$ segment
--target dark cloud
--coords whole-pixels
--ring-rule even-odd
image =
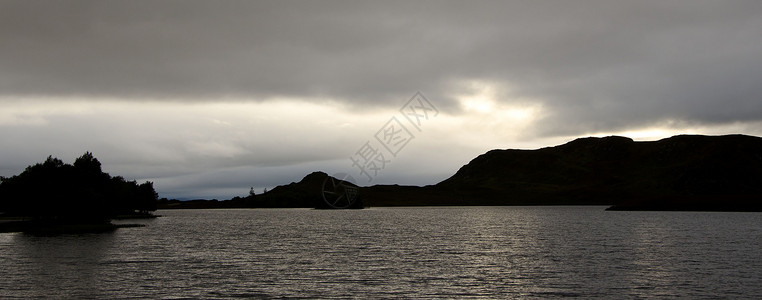
[[[187,101],[209,101],[231,97],[258,100],[274,97],[330,98],[361,107],[385,105],[394,108],[419,89],[450,113],[459,113],[452,92],[462,80],[485,80],[512,88],[501,101],[530,98],[543,105],[547,116],[535,129],[547,136],[632,128],[669,120],[705,123],[720,123],[761,120],[762,106],[756,104],[762,91],[762,57],[762,2],[756,1],[412,1],[76,1],[3,1],[0,11],[0,96],[93,96],[129,99],[167,99]]]

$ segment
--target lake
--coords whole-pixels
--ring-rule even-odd
[[[587,298],[762,298],[762,214],[711,212],[610,212],[601,207],[416,207],[412,208],[375,208],[358,210],[266,209],[214,210],[178,210],[158,211],[162,218],[119,222],[142,223],[147,227],[120,229],[111,233],[47,236],[12,233],[0,233],[0,298],[262,298],[544,298],[572,296]]]

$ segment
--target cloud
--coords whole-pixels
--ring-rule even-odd
[[[364,127],[369,121],[368,116],[343,114],[334,108],[308,103],[284,101],[273,103],[203,103],[189,104],[152,102],[141,105],[121,101],[50,101],[40,100],[6,108],[0,115],[0,120],[23,114],[36,121],[32,123],[17,123],[0,126],[0,141],[5,146],[0,151],[4,157],[11,156],[22,157],[30,163],[52,155],[65,159],[77,157],[86,151],[92,151],[97,157],[110,162],[103,165],[113,165],[126,168],[130,176],[154,177],[164,174],[166,165],[172,165],[173,172],[182,174],[183,170],[196,171],[209,167],[258,166],[278,166],[345,157],[352,149],[346,149],[346,143],[359,140],[360,130],[351,128],[346,124],[355,124]],[[131,171],[131,165],[138,167]]]
[[[234,102],[185,103],[156,101],[137,103],[104,99],[95,101],[81,100],[60,101],[40,99],[8,106],[0,115],[0,119],[23,114],[39,122],[0,124],[0,158],[0,175],[9,176],[20,173],[26,166],[44,160],[49,154],[70,162],[86,151],[91,151],[103,163],[104,171],[130,179],[154,181],[160,194],[169,197],[206,197],[221,198],[242,195],[239,190],[253,186],[260,189],[299,180],[302,176],[317,170],[330,173],[352,173],[362,185],[382,183],[433,184],[445,178],[484,150],[501,146],[518,137],[527,123],[518,118],[508,124],[501,123],[506,114],[486,112],[473,116],[465,116],[441,113],[415,133],[415,137],[371,183],[364,180],[348,159],[367,141],[375,141],[374,136],[391,117],[401,117],[398,110],[360,114],[329,106],[296,100],[283,99],[264,103]]]
[[[270,2],[248,1],[205,2],[201,1],[81,1],[76,4],[23,1],[4,2],[0,22],[0,37],[4,41],[0,61],[0,93],[7,95],[65,95],[128,98],[161,98],[203,101],[233,97],[262,101],[273,97],[328,98],[353,104],[358,108],[393,105],[419,89],[439,101],[443,109],[455,112],[460,108],[449,90],[460,81],[487,80],[516,89],[516,94],[541,100],[550,113],[540,130],[545,134],[558,134],[612,127],[623,128],[674,118],[712,122],[759,119],[762,109],[756,103],[760,88],[755,79],[762,75],[762,30],[762,3],[737,1],[719,3],[711,1],[634,1],[630,2],[582,1],[505,2],[481,1],[466,5],[460,2],[429,1],[378,3],[370,1]]]
[[[736,129],[753,135],[761,119],[762,71],[762,1],[677,1],[336,1],[80,1],[69,3],[50,1],[4,1],[0,3],[0,135],[3,170],[16,170],[19,165],[7,161],[37,161],[52,153],[73,158],[85,150],[100,152],[129,174],[146,178],[173,177],[244,166],[273,167],[334,160],[343,157],[382,125],[415,91],[422,91],[443,113],[435,135],[460,147],[447,152],[456,160],[496,147],[542,146],[583,135],[625,132],[676,132],[700,129],[707,133]],[[386,180],[416,173],[406,168]],[[449,166],[419,174],[442,174]],[[419,143],[424,149],[438,143],[432,140]]]

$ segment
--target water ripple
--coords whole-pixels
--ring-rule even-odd
[[[556,298],[561,297],[600,298],[762,298],[762,220],[759,213],[604,212],[601,207],[458,207],[454,208],[376,208],[364,210],[336,211],[293,209],[162,211],[163,218],[146,221],[147,227],[121,229],[112,233],[39,237],[20,234],[0,234],[0,266],[5,274],[0,284],[0,298],[114,298],[207,299],[256,298],[264,299],[301,298]]]

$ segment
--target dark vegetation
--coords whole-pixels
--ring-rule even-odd
[[[151,216],[150,212],[155,210],[158,196],[151,181],[139,184],[135,181],[129,181],[119,176],[113,177],[101,170],[101,164],[90,152],[86,152],[71,165],[51,156],[43,162],[28,167],[20,174],[8,178],[0,177],[0,209],[9,227],[7,220],[24,220],[26,225],[41,225],[39,227],[63,227],[82,228],[81,224],[109,224],[110,219],[128,216]]]

